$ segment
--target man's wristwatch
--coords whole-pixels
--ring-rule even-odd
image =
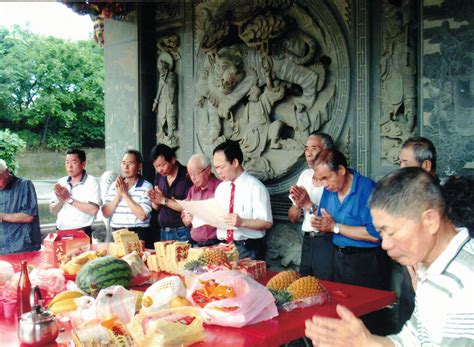
[[[74,199],[70,197],[70,198],[66,200],[66,203],[72,205],[74,201]]]
[[[162,205],[167,206],[168,202],[168,198],[165,197],[164,201],[163,201]]]
[[[340,232],[340,225],[337,223],[336,223],[333,229],[333,233],[335,234],[339,234]]]

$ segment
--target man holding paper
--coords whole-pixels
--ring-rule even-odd
[[[223,181],[216,189],[215,198],[224,208],[228,207],[228,214],[224,216],[223,220],[230,227],[227,229],[217,228],[217,239],[233,242],[238,250],[241,258],[264,259],[265,253],[265,244],[264,240],[265,232],[272,227],[273,223],[269,193],[265,186],[256,178],[244,171],[242,166],[243,154],[238,143],[229,140],[218,145],[213,152],[213,158],[214,166],[218,175]]]
[[[192,181],[193,185],[188,192],[186,200],[192,201],[209,199],[214,197],[215,191],[221,181],[214,176],[211,170],[211,164],[209,158],[202,154],[193,154],[188,161],[187,168],[188,174]],[[216,235],[216,227],[208,225],[197,226],[193,224],[193,214],[187,210],[183,210],[181,216],[183,222],[186,227],[191,227],[190,235],[195,245],[202,247],[203,246],[210,246],[218,243],[219,242]]]

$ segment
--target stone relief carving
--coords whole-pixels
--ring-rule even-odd
[[[436,146],[439,157],[437,170],[440,176],[457,175],[471,175],[474,164],[474,99],[472,95],[474,77],[472,49],[474,42],[474,28],[471,15],[470,22],[466,16],[466,12],[446,2],[439,10],[430,12],[434,18],[426,18],[432,20],[436,18],[441,25],[424,30],[426,52],[424,56],[424,83],[423,88],[424,136],[428,136]],[[441,20],[449,13],[453,18]],[[470,9],[467,13],[472,13],[472,5]]]
[[[173,57],[181,57],[178,50],[179,42],[179,37],[175,35],[171,35],[160,39],[157,44],[158,51],[157,66],[159,77],[157,92],[152,108],[152,112],[156,112],[157,122],[157,142],[165,144],[173,148],[178,147],[179,143],[177,135],[178,98],[178,79],[177,74],[173,71],[175,63]]]
[[[300,226],[296,226],[285,223],[280,223],[273,226],[271,233],[268,233],[267,240],[267,248],[266,259],[267,263],[272,270],[279,270],[291,268],[297,270],[298,270],[301,258],[301,252],[303,237]]]
[[[179,1],[173,2],[158,2],[155,14],[156,28],[157,31],[161,31],[182,26],[182,23],[184,19],[184,1]]]
[[[381,157],[390,164],[397,164],[400,147],[403,142],[414,134],[416,122],[416,62],[415,37],[410,26],[413,19],[413,8],[409,0],[403,0],[400,7],[395,6],[388,0],[384,0],[382,6],[383,10],[382,39],[383,48],[380,66],[381,90],[381,118],[380,122],[382,150]]]
[[[195,104],[195,115],[198,127],[197,142],[202,152],[209,153],[219,143],[227,139],[239,141],[244,153],[244,168],[265,181],[277,179],[285,175],[298,161],[301,156],[305,139],[310,132],[320,128],[331,121],[330,110],[336,98],[336,79],[333,60],[337,60],[335,48],[327,43],[328,34],[318,24],[313,14],[289,0],[273,1],[220,1],[204,2],[196,5],[196,12],[199,16],[196,22],[196,49],[201,66],[196,87]],[[285,156],[285,162],[278,160]]]

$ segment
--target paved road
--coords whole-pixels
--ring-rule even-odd
[[[54,185],[57,181],[59,179],[46,179],[44,180],[34,180],[32,181],[35,187],[36,193],[37,194],[38,202],[41,203],[49,202],[51,198],[51,193],[52,195]]]

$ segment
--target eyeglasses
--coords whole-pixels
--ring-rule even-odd
[[[197,176],[204,172],[206,170],[207,170],[208,167],[206,167],[195,173],[193,173],[188,170],[188,175],[192,178]]]

